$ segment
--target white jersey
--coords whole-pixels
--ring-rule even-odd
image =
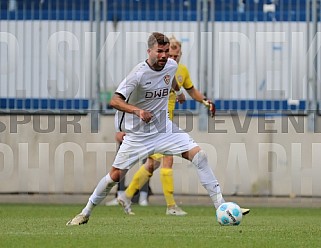
[[[168,116],[168,101],[169,95],[172,85],[172,81],[175,75],[177,68],[177,64],[175,60],[169,59],[168,60],[164,68],[160,71],[156,71],[150,68],[146,61],[139,63],[120,84],[116,91],[116,93],[120,94],[125,97],[125,101],[130,104],[136,106],[141,109],[151,112],[153,117],[149,123],[146,123],[140,119],[137,115],[126,113],[119,111],[116,112],[115,119],[116,130],[128,133],[142,134],[143,133],[146,135],[164,132],[170,122]]]

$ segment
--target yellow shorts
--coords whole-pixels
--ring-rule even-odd
[[[156,161],[160,162],[160,160],[165,156],[163,154],[157,153],[158,154],[154,154],[149,157]]]

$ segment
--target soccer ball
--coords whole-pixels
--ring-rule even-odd
[[[220,205],[216,211],[216,217],[219,224],[224,226],[233,225],[238,225],[241,223],[242,217],[242,212],[240,208],[236,203],[232,202],[225,202]]]

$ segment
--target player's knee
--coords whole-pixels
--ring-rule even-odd
[[[154,160],[149,158],[148,158],[145,164],[143,165],[146,170],[151,173],[153,173],[154,169]]]
[[[154,171],[159,168],[161,163],[159,162],[161,161],[154,160],[153,167],[153,169]]]
[[[126,173],[126,170],[121,170],[117,168],[113,167],[112,168],[109,173],[110,177],[114,182],[118,182],[125,177]]]
[[[192,160],[192,162],[196,167],[201,168],[202,166],[207,164],[207,155],[205,151],[201,150],[199,152],[195,154]]]
[[[173,156],[165,156],[163,159],[162,169],[163,168],[171,169],[173,166]]]

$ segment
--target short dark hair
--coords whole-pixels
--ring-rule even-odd
[[[148,41],[148,48],[152,48],[155,44],[164,45],[169,44],[170,42],[168,38],[168,37],[161,33],[157,32],[154,32],[149,36]]]

